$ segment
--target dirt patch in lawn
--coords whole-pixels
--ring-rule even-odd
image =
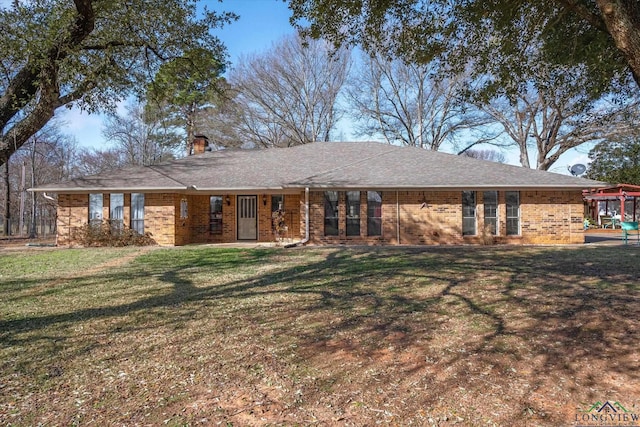
[[[5,290],[0,321],[0,423],[19,425],[120,424],[161,425],[533,425],[548,426],[585,424],[583,417],[598,414],[598,408],[629,417],[640,412],[640,289],[638,247],[558,248],[495,247],[491,248],[245,249],[218,249],[208,247],[131,252],[103,268],[87,269],[59,282],[53,291],[36,293],[17,287]]]

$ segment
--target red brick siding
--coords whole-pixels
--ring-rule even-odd
[[[176,194],[164,193],[147,193],[145,196],[145,205],[144,209],[145,217],[145,231],[151,233],[153,239],[160,245],[170,246],[176,245],[179,240],[178,233],[176,229],[176,223],[179,219],[180,196]],[[178,206],[177,212],[176,205]]]
[[[88,194],[58,194],[57,222],[57,244],[65,246],[75,244],[73,237],[77,229],[88,223],[89,207],[89,198]]]
[[[520,191],[521,215],[521,232],[523,242],[532,244],[577,243],[582,243],[584,238],[582,228],[584,205],[581,192],[557,191],[553,192],[531,191]]]
[[[300,209],[303,209],[300,204],[300,195],[296,194],[285,194],[283,197],[283,203],[284,217],[287,230],[282,237],[284,238],[298,240],[300,237]],[[266,195],[258,195],[258,241],[263,242],[272,242],[276,240],[273,228],[272,217],[272,199],[270,194]]]
[[[462,236],[462,191],[382,191],[382,236],[367,236],[367,208],[366,191],[361,192],[361,231],[359,236],[346,236],[346,217],[345,192],[339,192],[339,236],[324,236],[324,191],[311,191],[309,195],[310,241],[315,244],[428,244],[495,243],[557,244],[579,243],[583,241],[582,227],[583,203],[580,191],[520,191],[520,236],[506,236],[506,216],[505,191],[498,191],[498,236],[489,236],[483,233],[484,209],[481,190],[477,192],[477,236]],[[209,231],[209,195],[149,194],[145,195],[145,228],[159,245],[182,245],[192,243],[236,242],[236,195],[229,195],[229,206],[223,194],[223,234],[213,236]],[[58,244],[63,245],[73,244],[73,231],[88,222],[88,194],[60,194],[58,213]],[[286,237],[297,240],[305,237],[305,212],[304,193],[284,195],[285,220],[289,228]],[[271,218],[271,195],[266,195],[266,206],[262,195],[258,193],[258,242],[274,241]],[[183,198],[188,201],[188,218],[180,218],[180,202]],[[130,222],[130,194],[125,194],[125,224]],[[104,219],[109,217],[109,194],[104,194]]]
[[[311,242],[317,244],[351,243],[358,244],[460,244],[464,243],[477,244],[502,243],[557,244],[580,243],[584,240],[581,229],[583,207],[581,191],[520,191],[520,210],[521,236],[506,236],[506,208],[504,191],[499,191],[498,205],[498,236],[487,235],[484,231],[484,208],[481,191],[477,192],[477,236],[462,236],[462,191],[382,191],[382,237],[368,237],[366,229],[366,193],[362,192],[361,217],[361,235],[357,237],[345,237],[345,192],[339,192],[339,236],[324,236],[324,192],[310,192]]]

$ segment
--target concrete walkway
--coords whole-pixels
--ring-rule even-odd
[[[590,230],[584,233],[584,243],[587,244],[610,245],[624,245],[624,241],[622,235],[622,231],[618,229],[614,230]],[[628,245],[637,245],[638,241],[637,237],[635,235],[631,235],[628,239]]]

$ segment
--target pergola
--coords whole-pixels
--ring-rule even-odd
[[[620,217],[623,222],[625,219],[625,201],[633,200],[633,213],[632,215],[633,221],[637,221],[638,216],[637,205],[635,202],[640,195],[640,186],[627,184],[618,184],[618,185],[610,187],[585,190],[583,192],[584,199],[590,203],[589,207],[592,218],[596,218],[598,214],[597,209],[597,202],[602,201],[606,202],[611,201],[620,201]]]

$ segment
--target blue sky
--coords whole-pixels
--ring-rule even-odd
[[[216,0],[209,0],[204,2],[210,9],[222,11],[231,11],[241,16],[239,20],[213,33],[221,39],[228,49],[232,63],[242,54],[249,54],[267,49],[276,41],[285,35],[295,32],[288,21],[291,15],[286,3],[281,0],[230,0],[220,3]]]
[[[284,36],[295,32],[289,23],[290,13],[286,3],[281,0],[226,0],[222,3],[217,0],[206,0],[202,2],[210,9],[221,11],[232,11],[241,16],[239,20],[215,32],[227,48],[232,66],[240,56],[263,51],[270,48],[272,44]],[[66,122],[65,131],[75,136],[81,146],[94,147],[107,147],[108,143],[102,136],[103,116],[95,114],[91,115],[83,113],[76,109],[68,110],[61,108],[57,114]],[[588,158],[587,154],[590,147],[584,146],[563,155],[560,159],[552,168],[553,172],[568,174],[567,167],[577,163],[588,163]],[[505,153],[507,163],[519,165],[517,150],[513,149]],[[353,138],[349,133],[350,125],[343,123],[341,127],[346,139]],[[7,4],[9,0],[0,0],[0,6]]]
[[[210,9],[218,11],[231,11],[241,16],[239,20],[213,33],[221,39],[227,48],[232,66],[240,56],[254,53],[266,50],[281,37],[294,32],[289,22],[290,12],[286,4],[281,0],[227,0],[222,3],[216,0],[207,0],[203,2]],[[107,147],[108,143],[102,136],[103,115],[95,114],[90,115],[77,109],[67,110],[63,108],[56,113],[65,123],[65,132],[75,136],[81,146],[92,147]]]

